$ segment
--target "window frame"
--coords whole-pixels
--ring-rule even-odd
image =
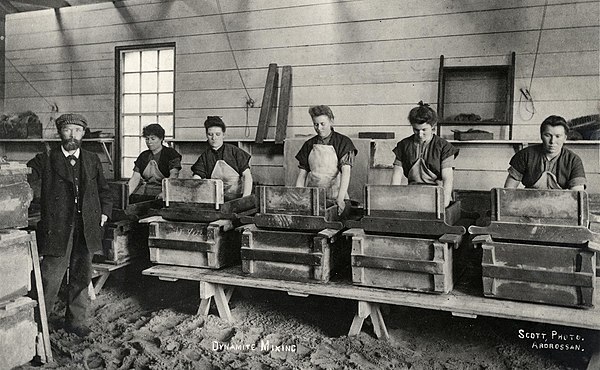
[[[115,153],[114,168],[115,178],[123,180],[128,178],[122,176],[123,168],[123,150],[122,148],[124,140],[122,114],[122,94],[123,96],[122,83],[123,70],[122,66],[123,62],[122,53],[130,51],[141,51],[167,49],[173,49],[173,95],[172,100],[173,128],[173,139],[175,134],[175,125],[176,107],[175,103],[176,85],[176,42],[169,42],[167,43],[160,43],[137,45],[131,45],[115,47],[115,110],[114,114],[115,124]]]

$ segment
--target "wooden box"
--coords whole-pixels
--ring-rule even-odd
[[[179,179],[165,178],[162,183],[162,187],[164,200],[167,207],[173,204],[182,203],[210,204],[217,210],[225,202],[224,195],[223,182],[218,179]]]
[[[259,202],[258,214],[254,216],[253,221],[258,228],[264,228],[286,230],[297,230],[317,232],[324,229],[343,229],[343,224],[339,221],[337,205],[328,204],[326,197],[326,192],[325,188],[307,187],[265,186],[257,186],[256,190],[258,194]]]
[[[0,305],[4,302],[26,295],[31,286],[31,278],[32,262],[29,244],[31,237],[26,231],[18,230],[10,230],[0,236],[0,266]]]
[[[483,250],[482,263],[482,271],[484,295],[490,297],[555,305],[581,307],[591,307],[595,304],[593,300],[596,283],[596,256],[594,252],[583,248],[564,246],[530,244],[515,242],[502,242],[494,241],[488,236],[479,236],[474,239],[474,243],[482,246]]]
[[[128,180],[117,180],[115,181],[108,181],[109,186],[111,191],[113,202],[113,209],[124,210],[126,209],[129,203],[129,191]]]
[[[32,360],[36,354],[36,337],[38,333],[37,325],[34,318],[34,309],[36,302],[26,297],[22,297],[9,305],[0,307],[0,366],[4,369],[9,369],[26,364]]]
[[[494,188],[491,192],[491,221],[489,226],[480,227],[476,226],[469,227],[469,232],[474,235],[490,235],[494,240],[503,239],[530,241],[538,243],[546,243],[583,244],[594,239],[589,227],[589,212],[588,195],[583,191],[520,189],[512,189]]]
[[[31,173],[31,169],[22,164],[10,162],[6,164],[0,164],[0,229],[28,227],[28,209],[30,204],[33,199],[33,192],[27,181],[27,174]]]
[[[216,221],[222,219],[238,220],[243,217],[253,215],[256,213],[258,201],[256,195],[252,194],[247,196],[227,201],[220,205],[219,209],[215,209],[214,204],[206,204],[171,202],[168,208],[162,208],[159,213],[165,219],[173,221],[196,222],[200,222],[204,223]]]
[[[129,260],[146,252],[148,243],[148,224],[140,224],[136,221],[122,220],[124,221],[110,222],[105,227],[105,234],[102,242],[103,246],[102,255],[102,262],[118,264]]]
[[[452,264],[453,248],[457,247],[461,237],[454,235],[444,235],[439,239],[375,235],[365,234],[362,229],[350,229],[343,234],[352,238],[352,250],[351,259],[353,284],[391,289],[438,293],[449,293],[453,287],[453,273]]]
[[[242,246],[241,250],[242,266],[242,271],[252,276],[267,278],[297,281],[309,281],[328,282],[334,271],[341,268],[348,259],[349,251],[344,251],[343,240],[338,238],[340,231],[331,229],[325,229],[318,233],[308,232],[297,232],[259,229],[254,225],[247,225],[242,228]]]
[[[444,197],[443,188],[439,186],[397,185],[365,185],[365,215],[360,222],[360,227],[367,232],[401,235],[406,234],[426,235],[439,237],[445,234],[463,235],[466,231],[464,227],[455,225],[461,216],[460,202],[454,202],[444,209]]]
[[[235,230],[231,220],[220,220],[209,223],[174,222],[163,220],[150,222],[149,229],[149,238],[148,242],[150,254],[150,260],[155,263],[206,268],[217,269],[222,267],[239,263],[240,257],[240,235]]]

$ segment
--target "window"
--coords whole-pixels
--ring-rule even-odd
[[[175,54],[174,45],[161,46],[163,47],[117,49],[119,76],[119,91],[118,95],[120,156],[120,174],[122,178],[130,178],[133,173],[134,161],[142,151],[147,149],[144,140],[141,136],[143,127],[151,123],[159,123],[165,130],[165,139],[173,138],[174,132],[174,78]]]

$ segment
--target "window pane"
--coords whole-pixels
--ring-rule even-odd
[[[159,112],[169,112],[173,111],[173,94],[159,94],[159,98],[158,107]]]
[[[157,116],[142,116],[141,122],[143,127],[151,123],[156,123],[157,121]]]
[[[159,116],[158,120],[161,125],[165,130],[165,136],[168,137],[173,137],[173,116],[171,115],[161,115],[163,116]]]
[[[174,68],[174,52],[173,48],[168,50],[160,50],[159,55],[160,60],[159,69],[162,70],[173,70]]]
[[[160,73],[159,74],[159,92],[172,92],[174,88],[173,77],[173,72],[162,72]]]
[[[126,178],[130,178],[132,176],[133,172],[135,158],[124,158],[123,161],[122,173],[122,177]]]
[[[141,151],[148,149],[147,144],[146,146],[145,138],[141,136],[139,138],[140,152],[141,154]]]
[[[139,135],[140,133],[140,126],[139,122],[140,122],[139,116],[125,116],[123,120],[124,123],[123,128],[123,134],[126,135]]]
[[[128,74],[124,74],[123,85],[123,92],[126,93],[136,93],[140,91],[140,77],[139,73],[126,73]]]
[[[148,50],[146,51],[142,51],[141,61],[142,71],[153,71],[157,70],[158,55],[158,51],[156,50]]]
[[[139,111],[139,95],[124,95],[123,100],[123,112],[126,113],[138,113]]]
[[[155,94],[143,94],[141,98],[141,112],[144,113],[148,113],[157,112],[157,95]]]
[[[140,67],[140,52],[138,51],[134,51],[132,52],[125,52],[124,55],[124,62],[123,69],[124,67],[124,72],[139,71]]]
[[[159,74],[152,72],[154,73],[143,73],[142,75],[141,92],[156,92],[158,87],[158,81],[157,83],[158,75]]]
[[[123,155],[125,156],[136,157],[140,154],[139,136],[132,136],[134,137],[125,136],[123,142]]]

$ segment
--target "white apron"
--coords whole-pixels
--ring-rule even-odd
[[[307,177],[306,182],[306,187],[317,187],[326,188],[327,199],[337,199],[338,194],[341,181],[341,175],[338,166],[338,158],[334,147],[330,145],[314,144],[308,158],[310,170]],[[344,198],[347,199],[349,195],[345,194]]]
[[[143,195],[156,196],[162,192],[162,179],[165,177],[159,169],[157,163],[153,158],[148,164],[144,170],[142,174],[143,182],[140,183],[133,193],[139,195]]]
[[[211,179],[219,179],[223,181],[224,196],[224,200],[227,201],[239,198],[243,195],[243,182],[241,176],[228,164],[223,160],[218,160],[211,174]]]
[[[420,149],[419,156],[417,160],[410,169],[408,175],[408,181],[409,185],[414,184],[441,185],[442,185],[442,181],[438,181],[436,174],[431,171],[427,166],[424,159],[425,154],[430,142],[428,142],[423,149]]]
[[[537,189],[553,189],[560,190],[562,189],[558,183],[556,177],[553,173],[549,171],[546,171],[542,173],[540,177],[532,187],[532,188]]]

